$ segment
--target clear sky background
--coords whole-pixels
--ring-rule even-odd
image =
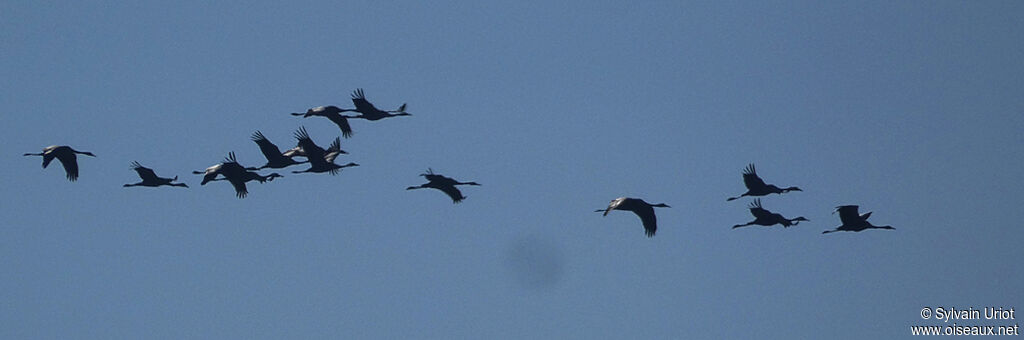
[[[1020,194],[1024,139],[1024,4],[1012,1],[854,2],[422,2],[78,2],[8,1],[0,3],[0,214],[0,338],[539,338],[909,338],[911,325],[942,325],[919,317],[921,307],[1024,307]],[[358,87],[381,109],[408,103],[412,117],[352,122],[356,135],[341,142],[349,154],[338,159],[362,164],[336,175],[290,173],[268,184],[250,184],[250,197],[238,200],[227,183],[202,185],[190,171],[204,169],[234,150],[244,165],[265,162],[249,135],[258,129],[281,147],[294,146],[293,131],[304,125],[321,146],[340,134],[328,120],[287,115],[320,105],[352,106],[348,95]],[[750,200],[724,201],[744,191],[740,171],[753,162],[767,182],[805,190],[762,199],[771,211],[811,219],[795,227],[729,229],[753,219],[745,207]],[[592,213],[620,195],[673,206],[657,210],[660,227],[655,238],[645,238],[638,218],[627,212]],[[42,170],[39,157],[20,156],[54,144],[95,152],[98,158],[80,158],[81,178],[68,183],[59,165]],[[464,188],[467,200],[455,206],[439,191],[406,191],[426,169],[484,186]],[[832,208],[849,203],[874,212],[871,221],[897,230],[821,235],[840,224]],[[138,180],[129,163],[136,160],[163,176],[177,176],[193,188],[121,188]]]

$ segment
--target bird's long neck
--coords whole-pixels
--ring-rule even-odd
[[[26,153],[22,155],[25,156],[42,156],[45,154],[41,153]]]
[[[87,151],[80,151],[68,148],[71,150],[71,151],[77,154],[80,154],[94,157],[96,156],[92,153]]]
[[[802,189],[798,189],[800,188],[793,186],[795,187],[790,187],[783,189],[782,190],[783,193],[791,191],[799,191]]]
[[[740,225],[734,225],[732,228],[734,229],[744,227],[750,226],[751,225],[755,223],[753,222],[749,222],[751,223],[748,223]]]

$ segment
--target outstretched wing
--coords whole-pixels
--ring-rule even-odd
[[[846,205],[844,206],[839,206],[836,211],[838,211],[840,216],[839,216],[843,225],[847,225],[850,226],[859,224],[862,220],[858,212],[858,205]]]
[[[239,198],[245,198],[248,194],[245,182],[245,180],[233,176],[227,178],[228,180],[234,188],[236,192],[236,196]]]
[[[459,203],[465,199],[460,190],[458,190],[455,186],[449,185],[435,187],[439,190],[443,192],[453,200],[453,203]]]
[[[282,155],[279,148],[265,137],[261,132],[257,130],[251,137],[251,138],[259,147],[262,153],[268,161],[280,158]]]
[[[224,164],[228,164],[233,163],[237,164],[237,160],[235,155],[233,151],[231,151],[225,158],[222,162]]]
[[[441,185],[453,185],[457,182],[453,179],[439,174],[434,173],[432,169],[428,168],[428,172],[421,174],[421,175],[434,184]]]
[[[325,152],[325,156],[324,158],[327,163],[333,163],[337,156],[345,152],[340,148],[340,138],[336,138]]]
[[[767,184],[757,175],[756,170],[753,164],[749,164],[747,168],[745,168],[743,174],[743,178],[745,186],[749,189],[753,189],[763,187]]]
[[[757,207],[759,208],[750,208],[750,211],[753,216],[757,219],[771,219],[773,213],[765,209],[761,208]]]
[[[299,145],[305,153],[311,165],[315,167],[321,167],[326,166],[327,163],[325,159],[325,151],[315,144],[304,127],[300,127],[300,129],[295,133],[295,137],[298,141]]]
[[[342,132],[342,135],[346,138],[350,138],[354,132],[348,122],[347,118],[339,114],[335,113],[335,114],[326,115],[327,118],[333,122],[339,127]]]
[[[657,227],[656,215],[655,215],[653,207],[648,205],[638,206],[634,212],[635,214],[640,217],[647,236],[652,238],[655,234]]]
[[[379,111],[374,105],[367,101],[364,94],[363,89],[359,88],[353,92],[352,96],[352,100],[356,108],[355,110],[363,113]]]
[[[749,208],[752,215],[757,219],[766,219],[771,217],[772,213],[769,211],[763,208],[761,204],[760,199],[756,199],[749,204]]]
[[[136,171],[141,179],[145,182],[156,181],[158,178],[154,171],[152,169],[141,166],[137,161],[133,161],[132,165],[132,169]]]
[[[74,153],[59,153],[54,156],[62,163],[65,170],[67,179],[71,181],[76,181],[78,177],[79,173],[76,157]],[[44,156],[44,167],[45,165],[45,158]]]

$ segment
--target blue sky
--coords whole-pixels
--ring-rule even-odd
[[[924,307],[1022,307],[1020,259],[1024,211],[1017,206],[1024,139],[1024,46],[1023,6],[1016,2],[561,2],[349,2],[168,3],[11,1],[0,4],[0,129],[5,166],[0,168],[0,271],[0,338],[719,338],[908,338],[910,325],[937,325],[917,314]],[[250,185],[250,196],[239,201],[225,182],[201,186],[193,174],[235,151],[243,165],[265,161],[248,136],[258,129],[279,146],[293,146],[292,133],[302,125],[323,146],[340,133],[327,119],[288,116],[318,105],[352,106],[348,94],[358,87],[382,109],[408,103],[412,117],[352,122],[356,135],[342,141],[343,161],[362,164],[336,176],[287,173],[271,183]],[[724,201],[744,191],[740,171],[751,162],[768,182],[805,190],[762,199],[768,210],[811,219],[795,227],[729,229],[750,219],[745,200]],[[672,205],[658,210],[659,234],[648,240],[635,216],[619,211],[604,217],[591,211],[622,195]],[[39,158],[20,157],[54,143],[94,152],[98,158],[80,159],[81,179],[66,181],[60,168],[39,169]],[[405,191],[428,167],[457,179],[484,184],[463,190],[468,200],[455,206],[438,191]],[[858,203],[876,224],[892,224],[897,230],[820,235],[840,224],[832,208]],[[163,176],[177,176],[193,188],[121,188],[139,180],[128,165],[136,160]]]

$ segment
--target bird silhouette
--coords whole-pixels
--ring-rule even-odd
[[[664,203],[654,204],[650,204],[641,199],[635,198],[620,197],[611,201],[607,208],[595,210],[595,212],[603,212],[603,216],[607,216],[610,211],[615,210],[631,211],[641,219],[645,232],[648,237],[653,237],[657,229],[657,219],[653,207],[670,207]]]
[[[290,113],[294,116],[301,116],[304,118],[312,116],[319,116],[327,118],[336,124],[342,132],[342,135],[346,138],[350,138],[354,132],[347,120],[349,117],[339,114],[342,112],[351,111],[349,110],[342,109],[336,106],[321,106],[309,109],[304,113]]]
[[[194,174],[201,174],[205,175],[200,185],[204,185],[211,181],[222,180],[228,180],[235,189],[237,198],[242,198],[246,197],[248,193],[247,188],[245,183],[252,180],[256,180],[262,183],[277,177],[284,177],[276,173],[266,176],[262,176],[254,172],[248,170],[237,162],[234,152],[229,152],[228,156],[220,163],[207,168],[205,171],[193,171]],[[218,174],[224,177],[222,179],[217,179]]]
[[[256,143],[267,160],[266,164],[257,168],[247,168],[247,170],[260,170],[266,168],[280,169],[292,165],[307,163],[309,161],[297,161],[292,158],[294,156],[300,156],[293,152],[286,156],[278,147],[267,139],[260,131],[256,131],[250,138]]]
[[[748,190],[739,196],[727,198],[727,201],[731,201],[746,196],[765,196],[769,194],[779,194],[791,191],[803,191],[797,187],[780,188],[774,185],[767,184],[757,175],[754,164],[750,164],[744,169],[743,176],[743,181]]]
[[[480,186],[480,184],[473,182],[460,182],[448,177],[434,173],[429,167],[427,172],[419,175],[425,177],[429,182],[418,186],[410,186],[405,189],[410,190],[429,188],[440,190],[450,197],[454,203],[459,203],[466,198],[456,186],[459,185],[467,185]]]
[[[355,109],[344,109],[344,111],[350,111],[359,112],[361,115],[353,116],[345,116],[348,118],[356,118],[365,119],[370,121],[374,121],[386,118],[400,116],[412,116],[404,110],[406,109],[406,105],[404,102],[396,111],[384,111],[376,108],[373,104],[366,100],[363,89],[359,88],[352,93],[352,100],[355,106]]]
[[[774,213],[763,208],[759,199],[756,199],[749,204],[749,209],[755,220],[745,224],[732,226],[733,229],[753,225],[771,226],[776,224],[780,224],[787,228],[791,226],[796,225],[801,221],[809,221],[804,217],[800,216],[793,219],[787,219],[780,214]]]
[[[124,184],[123,187],[143,186],[150,187],[156,187],[164,185],[178,187],[189,187],[184,183],[171,183],[177,180],[177,175],[173,178],[166,178],[158,177],[152,169],[140,165],[137,161],[132,161],[132,169],[137,172],[142,181],[138,183],[130,184]]]
[[[360,164],[350,163],[341,166],[333,162],[338,155],[345,153],[340,147],[340,139],[337,137],[327,150],[325,150],[315,144],[304,127],[295,132],[295,137],[298,142],[298,146],[306,156],[310,164],[310,168],[302,171],[293,171],[293,173],[322,173],[327,172],[335,176],[340,170],[346,167],[358,166]]]
[[[871,216],[871,212],[863,214],[858,213],[859,206],[855,205],[845,205],[843,206],[838,206],[833,213],[838,212],[842,225],[838,226],[835,230],[827,230],[822,232],[825,234],[840,231],[847,231],[858,232],[869,229],[885,229],[894,230],[895,228],[888,226],[875,226],[866,220]]]
[[[76,181],[79,175],[79,170],[76,158],[76,154],[81,154],[89,156],[96,157],[93,153],[84,151],[77,151],[68,146],[61,146],[54,145],[44,148],[42,153],[25,153],[24,156],[43,156],[42,168],[46,168],[54,158],[57,158],[63,166],[66,173],[66,176],[69,181]]]
[[[284,176],[277,173],[271,173],[265,176],[264,176],[252,171],[247,171],[243,174],[242,178],[245,182],[256,181],[263,183],[269,181],[273,181],[275,178],[284,177]],[[222,181],[229,179],[222,177],[213,179],[210,181]]]

